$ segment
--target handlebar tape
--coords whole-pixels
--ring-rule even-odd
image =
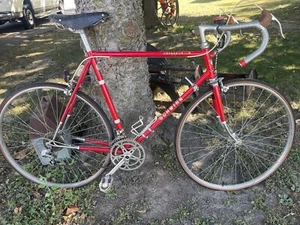
[[[260,24],[266,28],[268,27],[272,20],[272,17],[271,12],[270,12],[267,10],[263,9],[262,12],[261,16],[259,20]]]

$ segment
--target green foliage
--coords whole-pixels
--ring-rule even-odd
[[[288,206],[292,206],[293,204],[293,200],[286,194],[279,194],[279,198],[280,198],[279,202],[281,205]]]
[[[1,199],[7,203],[8,209],[7,214],[1,214],[0,220],[2,225],[9,224],[32,224],[36,225],[53,224],[58,224],[67,219],[71,219],[74,216],[90,215],[92,213],[90,204],[92,195],[91,192],[95,187],[91,185],[84,188],[70,189],[60,189],[56,187],[45,187],[40,185],[36,185],[26,180],[22,177],[16,174],[15,177],[11,176],[11,181],[6,183],[6,192],[1,194]],[[71,207],[76,208],[73,215],[69,215],[69,218],[64,218],[66,215],[66,210]]]
[[[186,205],[182,204],[178,206],[176,214],[177,214],[179,222],[180,221],[182,221],[183,220],[190,215],[190,211]]]
[[[235,219],[233,224],[236,225],[248,225],[248,223],[241,219]]]
[[[198,225],[215,225],[216,223],[216,222],[215,218],[211,218],[201,217],[202,218],[198,218],[194,219],[193,224]]]
[[[117,190],[113,187],[111,187],[111,189],[106,192],[105,195],[106,198],[117,198],[118,196]]]
[[[292,183],[291,190],[298,193],[300,192],[300,181],[296,181],[293,185]]]
[[[254,210],[262,210],[264,211],[268,209],[267,203],[265,201],[265,196],[258,196],[252,201],[251,202],[251,203],[253,207]]]

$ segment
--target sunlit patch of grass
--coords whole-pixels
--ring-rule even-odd
[[[6,89],[0,89],[0,96],[3,92],[4,93],[8,90]]]
[[[44,54],[44,52],[34,52],[32,53],[28,53],[30,54],[16,56],[16,59],[26,58],[31,57],[39,56]]]
[[[63,80],[65,79],[59,78],[51,78],[47,79],[47,82],[51,82],[56,83],[65,84],[67,83]]]
[[[53,39],[49,38],[38,38],[34,40],[36,41],[34,42],[45,42],[43,43],[48,42],[53,42]]]
[[[294,109],[299,109],[300,107],[300,101],[293,101],[292,100],[291,105]]]
[[[25,112],[29,110],[30,108],[30,104],[21,104],[23,105],[16,106],[12,109],[10,110],[10,114],[11,113],[15,116],[20,115]]]
[[[20,71],[10,71],[6,73],[2,76],[4,77],[7,77],[18,76],[22,75],[22,72]]]
[[[293,64],[294,65],[283,66],[284,69],[288,71],[295,71],[296,69],[299,70],[300,68],[300,67],[297,66]]]

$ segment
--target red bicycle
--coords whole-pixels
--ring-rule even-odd
[[[196,91],[197,95],[181,115],[175,137],[175,148],[178,159],[185,172],[197,183],[216,190],[238,190],[258,184],[272,174],[285,160],[292,146],[295,130],[293,111],[288,101],[279,91],[263,82],[249,79],[239,79],[222,82],[222,78],[217,77],[212,61],[218,52],[211,51],[206,40],[206,32],[224,32],[223,45],[219,47],[219,51],[227,47],[230,41],[231,31],[254,28],[262,32],[262,42],[260,47],[239,63],[242,67],[263,52],[268,44],[269,36],[266,28],[274,16],[265,9],[260,20],[240,24],[200,25],[201,50],[196,51],[112,52],[92,51],[83,29],[110,18],[107,13],[94,13],[74,15],[51,15],[51,20],[79,33],[86,49],[86,58],[82,71],[69,80],[67,85],[52,83],[31,84],[18,90],[6,97],[0,107],[0,141],[2,153],[13,168],[26,178],[39,184],[69,188],[85,185],[101,175],[112,161],[113,169],[103,176],[99,186],[102,191],[107,191],[111,187],[114,173],[119,169],[129,171],[137,169],[144,163],[146,153],[141,143],[188,98]],[[206,68],[205,72],[193,82],[187,78],[190,87],[163,113],[141,129],[143,122],[141,117],[132,127],[133,139],[127,138],[102,74],[97,67],[96,57],[202,57]],[[101,107],[90,97],[80,90],[90,68],[93,70],[115,126],[113,126]],[[209,86],[199,91],[199,87],[205,83]]]

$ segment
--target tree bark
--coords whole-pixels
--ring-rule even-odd
[[[86,12],[108,12],[111,18],[105,22],[85,30],[90,43],[93,49],[109,51],[121,51],[126,50],[133,51],[146,50],[145,28],[143,18],[142,1],[138,0],[75,0],[77,9],[77,13]],[[125,128],[127,135],[131,125],[137,121],[140,115],[145,118],[145,122],[149,122],[154,115],[155,109],[149,84],[149,78],[147,62],[145,58],[102,58],[98,60],[98,65],[102,72],[111,94],[117,110]],[[98,83],[94,81],[90,86],[90,94],[104,107],[103,100],[99,91]]]
[[[160,23],[160,22],[158,18],[157,19],[156,11],[155,11],[157,7],[157,0],[143,0],[144,17],[145,25],[146,28],[150,28],[154,27],[161,24]]]

